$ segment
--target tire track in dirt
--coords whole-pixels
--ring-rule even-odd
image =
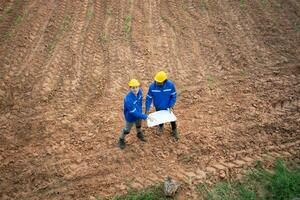
[[[189,61],[184,60],[184,58],[187,54],[181,54],[179,46],[182,45],[186,45],[192,47],[193,44],[187,44],[193,40],[187,40],[181,35],[175,34],[179,31],[176,30],[181,30],[187,26],[186,24],[181,22],[181,17],[184,16],[179,7],[182,2],[170,1],[163,1],[163,5],[162,7],[163,11],[160,13],[163,15],[161,20],[169,26],[169,34],[164,35],[171,40],[168,43],[168,49],[171,49],[168,58],[168,65],[170,65],[170,74],[174,74],[174,80],[187,84],[187,80],[188,81],[194,78],[189,71],[189,66],[185,63]],[[173,10],[179,11],[180,19],[176,16]],[[188,33],[192,35],[192,32]],[[199,72],[197,70],[197,75]]]
[[[48,60],[49,64],[44,65],[44,63],[47,59],[47,52],[44,51],[40,51],[36,54],[32,56],[35,62],[32,63],[32,67],[30,70],[39,68],[43,66],[42,70],[40,69],[38,73],[33,70],[34,74],[38,74],[37,79],[41,78],[46,79],[48,74],[52,75],[58,65],[62,65],[62,67],[68,67],[66,63],[70,56],[67,51],[55,50],[53,55],[54,59],[50,58],[50,60]],[[67,7],[68,2],[61,2],[55,6],[59,7],[58,8],[49,23],[48,22],[49,19],[46,18],[46,24],[47,26],[45,31],[42,30],[43,33],[45,33],[41,38],[42,41],[37,43],[38,46],[35,48],[41,48],[49,46],[53,41],[57,39],[55,34],[56,34],[60,31],[61,25],[64,21],[66,15],[70,14],[70,10],[74,10]],[[36,168],[36,173],[41,175],[37,175],[36,183],[41,183],[44,181],[44,177],[48,175],[48,179],[53,176],[50,174],[44,174],[43,176],[44,171],[39,171],[39,168]],[[40,106],[37,106],[38,115],[44,114],[45,110]],[[27,115],[28,120],[27,120],[29,124],[34,124],[29,117],[31,114],[27,112],[22,112],[23,115]],[[51,115],[44,118],[50,123],[46,125],[51,127],[51,125],[54,120],[51,120]],[[12,168],[12,172],[17,173],[21,172],[17,165]],[[33,96],[40,98],[40,95],[43,96],[43,91],[35,91],[39,92]],[[25,192],[31,193],[32,188],[29,187],[25,189],[27,190],[21,189]],[[36,27],[35,31],[39,31],[39,26],[43,23],[39,23]],[[25,169],[31,166],[24,163]],[[26,108],[31,102],[27,102],[24,108]],[[42,118],[33,116],[40,121]],[[24,183],[28,182],[21,179]],[[47,67],[52,64],[53,67]],[[50,128],[50,134],[53,133]],[[53,80],[57,78],[53,76]],[[68,43],[68,40],[64,41]],[[40,136],[39,139],[43,139]],[[37,81],[38,85],[40,83]],[[54,116],[52,119],[56,118]],[[58,171],[54,170],[53,172]],[[60,45],[58,42],[58,46]],[[58,75],[58,71],[56,74]],[[41,20],[40,18],[37,19]],[[59,54],[59,56],[56,55]]]
[[[300,150],[300,139],[277,146],[274,145],[266,146],[267,151],[262,154],[255,154],[251,156],[245,156],[250,152],[254,152],[250,149],[246,149],[244,153],[233,152],[231,153],[235,155],[240,159],[232,160],[215,160],[210,163],[205,169],[190,167],[186,168],[186,167],[168,170],[168,175],[175,178],[180,181],[188,185],[192,185],[195,187],[197,183],[203,182],[209,180],[222,179],[233,175],[231,170],[237,170],[235,176],[238,174],[244,174],[248,168],[254,166],[257,160],[273,160],[280,157],[287,158],[294,158],[298,159],[298,163],[300,160],[299,156]],[[139,181],[143,188],[149,186],[146,181]],[[154,178],[154,182],[161,181],[163,179],[158,179]],[[193,189],[196,191],[196,188]]]
[[[73,189],[76,190],[76,185],[81,186],[86,184],[95,186],[95,181],[102,179],[104,183],[98,183],[97,186],[102,188],[97,190],[99,195],[108,196],[112,195],[116,192],[122,191],[125,192],[130,186],[137,189],[144,188],[162,181],[166,175],[173,177],[183,183],[189,185],[194,188],[198,183],[209,180],[217,180],[215,179],[230,177],[245,173],[246,169],[255,165],[256,160],[273,160],[278,157],[291,158],[297,158],[299,161],[300,143],[299,139],[295,141],[282,144],[278,146],[274,145],[265,146],[266,151],[259,154],[255,153],[251,155],[252,150],[248,149],[242,152],[232,152],[237,158],[232,160],[220,159],[213,159],[210,164],[203,168],[189,165],[178,167],[168,162],[162,162],[156,172],[152,170],[148,171],[143,175],[135,176],[130,182],[130,184],[123,181],[119,182],[120,177],[115,176],[110,173],[114,171],[119,169],[108,165],[100,170],[95,168],[91,170],[91,166],[87,167],[84,163],[79,166],[74,165],[74,169],[72,169],[72,165],[70,161],[63,163],[67,171],[73,173],[79,173],[76,177],[70,179],[66,176],[64,181],[61,182],[52,186],[47,186],[45,192],[49,194],[54,193],[62,192],[64,188],[69,188],[69,194]],[[80,175],[80,171],[84,169],[89,171]],[[140,153],[138,152],[131,152],[131,157]],[[122,170],[129,170],[125,165]],[[142,169],[135,165],[135,169]],[[70,188],[70,184],[72,184],[72,189]],[[91,184],[86,183],[91,181]]]
[[[299,111],[300,104],[300,100],[298,99],[292,99],[290,100],[282,100],[272,105],[273,111],[273,112],[282,113],[286,112],[288,110],[295,110]]]
[[[27,79],[13,81],[17,84],[28,82],[26,96],[18,97],[24,102],[18,108],[33,107],[32,109],[12,111],[4,116],[0,116],[1,130],[5,130],[4,136],[17,142],[16,146],[0,138],[5,146],[0,148],[1,174],[4,174],[4,181],[1,186],[6,196],[12,194],[11,198],[48,199],[80,199],[95,196],[111,196],[119,192],[124,193],[130,188],[143,188],[161,181],[168,174],[189,185],[208,179],[227,178],[235,169],[239,175],[258,158],[265,157],[270,153],[276,155],[282,151],[284,155],[293,156],[299,154],[299,139],[296,131],[289,127],[297,124],[296,116],[290,116],[294,121],[286,121],[274,117],[274,112],[281,111],[285,116],[299,109],[299,102],[294,99],[281,103],[281,99],[298,96],[292,94],[292,90],[285,90],[270,102],[276,102],[273,110],[261,95],[265,95],[265,90],[271,82],[261,77],[256,83],[254,75],[241,79],[239,71],[231,66],[231,60],[227,50],[218,51],[218,47],[227,46],[230,42],[224,42],[233,27],[219,17],[215,17],[212,12],[231,10],[231,4],[221,10],[223,3],[217,2],[217,8],[213,11],[214,0],[205,18],[198,13],[193,1],[176,2],[152,1],[143,2],[139,1],[73,1],[55,2],[55,12],[39,16],[34,22],[38,23],[36,31],[29,31],[33,37],[28,51],[22,53],[24,63],[22,73],[16,69],[7,70],[17,74],[18,79],[24,74],[28,74]],[[171,80],[178,81],[178,103],[175,109],[182,138],[176,143],[169,134],[170,127],[166,126],[165,132],[160,138],[154,135],[155,128],[146,129],[147,144],[141,143],[135,136],[135,130],[126,138],[128,146],[122,152],[117,146],[117,138],[123,122],[122,107],[123,97],[126,93],[129,76],[136,76],[147,83],[152,82],[153,75],[164,66],[170,74]],[[208,85],[209,80],[203,79],[203,75],[211,74],[220,77],[224,75],[229,77],[221,83],[217,83],[211,90]],[[235,11],[238,5],[224,17],[236,23],[241,15]],[[125,20],[128,15],[132,17],[129,37],[125,38]],[[286,123],[289,137],[271,133],[278,126],[281,131]],[[12,136],[16,130],[23,140],[31,141],[26,147]],[[273,77],[272,68],[280,68],[271,64],[264,71],[264,76]],[[63,33],[59,31],[66,18],[70,17],[70,25]],[[294,76],[292,81],[282,84],[278,81],[276,88],[282,88],[297,80]],[[55,46],[49,55],[46,50],[55,40]],[[240,58],[240,50],[250,45],[244,44],[237,52],[236,61]],[[184,69],[193,77],[183,82],[188,75],[179,71]],[[286,71],[278,72],[287,76],[292,73],[286,66]],[[13,93],[7,93],[8,102],[15,97]],[[224,64],[228,71],[217,67]],[[244,62],[252,63],[249,56]],[[250,88],[257,84],[261,89]],[[41,7],[37,3],[32,9]],[[268,124],[275,121],[274,127]],[[146,84],[142,86],[145,94]],[[207,64],[217,68],[212,69]]]
[[[26,4],[22,3],[21,6],[19,2],[16,6],[16,2],[11,1],[9,5],[6,6],[4,15],[4,19],[3,26],[0,30],[1,38],[0,52],[1,70],[1,79],[3,79],[7,82],[10,82],[10,80],[17,68],[14,64],[16,64],[16,56],[18,61],[23,57],[26,50],[26,45],[28,45],[28,41],[22,37],[27,34],[33,32],[27,27],[23,25],[27,23],[26,19],[24,23],[24,17],[22,17],[25,11],[23,10],[28,9]],[[7,35],[7,33],[11,33],[16,29],[20,29],[18,33],[13,35]],[[5,16],[5,12],[8,16]],[[12,27],[8,27],[8,25],[11,26]],[[11,68],[13,68],[13,72]]]
[[[20,1],[14,0],[16,1],[11,1],[7,3],[3,9],[2,16],[1,14],[0,33],[0,44],[7,43],[15,33],[15,29],[19,24],[20,20],[19,15],[21,12],[21,16],[24,12],[24,7],[26,7],[27,3],[27,2]]]
[[[30,34],[24,36],[25,39],[30,43],[28,47],[26,45],[26,49],[31,50],[27,52],[24,50],[20,52],[23,53],[19,56],[23,57],[23,59],[18,63],[15,64],[19,66],[20,66],[17,71],[14,72],[16,78],[17,77],[18,77],[24,74],[25,74],[26,77],[31,76],[33,75],[31,74],[39,74],[35,72],[38,70],[29,70],[28,67],[33,64],[35,58],[36,60],[37,58],[38,52],[41,48],[41,45],[43,41],[43,37],[47,27],[49,23],[50,18],[54,10],[54,0],[46,2],[49,4],[41,5],[31,5],[35,7],[30,8],[37,14],[37,16],[33,15],[29,17],[28,22],[29,20],[30,24],[24,26],[27,26],[28,30],[23,31]]]
[[[145,9],[144,2],[137,1],[132,3],[130,8],[130,12],[133,17],[131,25],[131,32],[129,44],[130,51],[132,55],[132,60],[130,64],[134,70],[134,75],[131,71],[130,77],[137,77],[141,82],[142,86],[146,86],[145,82],[149,80],[153,75],[150,69],[154,68],[146,63],[149,58],[147,47],[149,46],[147,45],[149,38],[144,34],[152,34],[147,32],[147,20],[148,22],[147,15]],[[144,94],[146,91],[144,89]]]
[[[150,83],[153,81],[153,77],[157,71],[165,70],[171,74],[175,73],[176,75],[176,70],[172,71],[172,68],[177,66],[170,62],[172,55],[170,55],[173,49],[172,48],[176,43],[172,30],[167,26],[166,26],[162,20],[161,12],[164,1],[152,1],[149,5],[150,7],[149,14],[151,18],[150,25],[149,25],[152,30],[152,35],[150,35],[151,39],[149,42],[149,44],[153,45],[151,55],[149,58],[148,65],[152,65],[151,73],[148,78]]]
[[[95,1],[90,4],[86,13],[93,13],[88,24],[85,25],[86,29],[86,33],[83,38],[83,41],[80,53],[78,60],[81,60],[80,65],[80,76],[76,77],[81,88],[76,88],[77,93],[75,95],[79,100],[75,108],[71,108],[69,114],[65,109],[68,104],[68,100],[62,100],[60,105],[57,106],[56,112],[54,112],[52,116],[59,115],[58,119],[62,119],[62,124],[74,123],[72,121],[80,114],[79,122],[83,122],[87,120],[88,124],[80,123],[76,123],[77,128],[76,132],[82,135],[83,139],[85,133],[92,134],[89,131],[95,128],[90,123],[90,115],[99,114],[94,112],[94,107],[86,105],[93,105],[94,103],[100,97],[87,95],[96,92],[95,83],[98,83],[100,78],[100,86],[103,88],[106,80],[100,77],[105,77],[105,69],[102,67],[106,61],[106,55],[104,55],[104,50],[96,42],[102,30],[104,21],[103,10],[106,9],[101,2],[97,2]],[[73,154],[71,153],[63,157],[58,161],[51,161],[48,163],[56,163],[50,167],[51,171],[55,171],[69,181],[73,179],[83,179],[91,177],[90,173],[97,173],[87,167],[87,159],[83,160],[80,165],[73,158],[68,160],[68,156]],[[69,64],[65,63],[69,55],[69,51],[59,51],[61,67],[64,69],[67,68]],[[51,187],[47,184],[41,188],[42,191],[44,187],[55,188],[59,187],[61,192],[65,187],[60,188],[60,178],[52,180]],[[65,134],[55,139],[58,144],[62,140],[68,142],[70,141],[69,135]],[[96,74],[95,79],[88,77],[88,74]],[[60,109],[64,109],[65,115],[58,114]],[[51,189],[46,189],[49,195],[54,194]],[[62,93],[68,94],[67,88],[61,88],[61,90],[66,90]],[[61,98],[60,94],[56,94],[56,99]],[[57,131],[62,130],[62,127],[56,127]],[[76,139],[75,141],[76,148],[81,146],[81,144],[77,145]],[[82,98],[81,94],[86,94],[86,97]],[[78,23],[83,27],[82,21]],[[77,150],[73,153],[78,155]],[[66,98],[65,94],[62,98]],[[48,117],[51,113],[47,113]],[[50,152],[52,148],[48,148]],[[66,75],[72,74],[70,72]],[[85,112],[82,112],[84,108]],[[42,165],[45,167],[48,165]],[[85,20],[85,15],[83,17]],[[80,132],[82,129],[82,134]],[[66,49],[60,48],[64,50]]]
[[[37,5],[37,7],[33,7],[34,10],[39,9],[34,13],[39,15],[30,22],[33,22],[32,26],[28,25],[26,29],[32,28],[33,31],[26,31],[30,33],[27,37],[25,33],[25,39],[29,40],[33,49],[31,52],[26,49],[26,52],[23,50],[20,51],[22,56],[18,56],[23,60],[16,60],[19,62],[15,64],[21,65],[19,68],[11,68],[15,71],[11,71],[11,76],[15,77],[13,85],[16,84],[23,86],[19,86],[19,90],[28,90],[33,91],[34,95],[31,96],[30,102],[40,99],[39,94],[35,94],[35,89],[37,89],[35,83],[40,83],[39,79],[44,76],[45,66],[48,66],[43,64],[47,55],[48,51],[47,47],[51,45],[55,37],[55,35],[59,30],[60,23],[62,23],[65,10],[65,6],[62,1],[59,5],[55,5],[50,0],[49,4],[44,5],[47,7]],[[60,7],[60,9],[56,10],[54,14],[50,11],[54,9],[54,5]],[[25,100],[23,96],[20,96],[19,99]],[[23,76],[25,74],[25,78],[18,78],[19,76]],[[21,79],[20,83],[15,81]],[[41,36],[37,37],[38,33]],[[20,62],[24,63],[22,66]],[[28,100],[25,104],[29,103]],[[53,20],[57,17],[57,19]],[[57,22],[57,24],[54,23]]]
[[[36,113],[33,109],[27,109],[27,106],[32,103],[32,97],[30,94],[32,90],[33,86],[33,81],[28,71],[22,73],[22,67],[19,67],[20,63],[25,59],[31,48],[38,39],[38,35],[41,28],[44,20],[48,21],[46,11],[48,11],[51,15],[51,0],[48,4],[34,4],[29,5],[30,9],[28,8],[23,8],[29,11],[28,12],[32,11],[34,13],[28,16],[20,25],[19,30],[13,41],[6,46],[7,50],[6,53],[5,58],[1,57],[5,60],[6,65],[4,70],[7,70],[6,74],[4,78],[4,84],[0,85],[9,93],[12,93],[12,99],[10,99],[12,105],[11,110],[7,110],[12,114],[12,120],[14,115],[21,117],[17,121],[20,130],[11,130],[8,138],[14,138],[18,136],[17,132],[22,132],[22,129],[28,129],[25,127],[31,123],[29,118]],[[34,18],[33,15],[38,13],[42,13]],[[24,123],[24,119],[26,119],[25,122],[26,126],[23,125]],[[12,52],[16,50],[16,53]],[[17,59],[14,57],[17,56]]]
[[[72,59],[71,64],[69,61],[68,65],[71,66],[70,70],[65,71],[67,78],[64,79],[62,97],[68,99],[62,100],[64,108],[68,107],[69,103],[75,104],[67,109],[68,111],[64,117],[65,122],[69,122],[80,115],[84,119],[83,113],[83,109],[89,109],[86,105],[94,103],[89,101],[95,98],[95,93],[97,93],[96,86],[100,88],[103,84],[101,78],[99,81],[99,76],[101,77],[99,71],[100,70],[99,65],[100,61],[99,58],[102,53],[98,51],[93,47],[98,44],[96,44],[96,40],[97,22],[100,28],[99,17],[98,18],[99,13],[96,7],[96,3],[92,1],[87,5],[88,1],[86,1],[84,5],[85,9],[81,11],[81,16],[78,20],[79,28],[75,25],[77,29],[77,33],[74,40],[72,38],[72,47],[65,50],[71,55]],[[93,74],[90,78],[87,74],[88,73]],[[92,93],[91,97],[88,96],[87,93]],[[88,114],[89,110],[86,110],[86,114]],[[82,42],[82,44],[78,44]]]
[[[122,100],[118,98],[119,91],[124,91],[125,87],[127,90],[127,81],[132,77],[137,75],[134,69],[133,60],[135,59],[132,53],[132,49],[130,48],[130,44],[132,40],[133,24],[135,17],[132,10],[134,3],[130,1],[123,4],[115,2],[111,2],[111,10],[116,10],[117,12],[112,14],[115,21],[114,25],[110,31],[113,38],[109,45],[108,49],[110,57],[110,61],[109,65],[112,70],[111,70],[109,74],[109,80],[112,80],[107,83],[106,92],[104,92],[115,99]]]
[[[71,4],[64,2],[64,4],[59,6],[62,12],[58,17],[58,24],[56,25],[57,31],[53,31],[54,33],[50,39],[45,38],[46,46],[50,47],[50,51],[44,52],[42,55],[45,60],[41,60],[47,63],[45,64],[40,74],[34,91],[39,98],[39,101],[44,104],[53,102],[53,105],[48,108],[56,108],[55,110],[47,109],[45,115],[48,122],[55,122],[58,116],[60,118],[70,114],[70,110],[65,108],[69,107],[70,103],[73,103],[74,99],[74,92],[71,91],[76,89],[76,76],[78,76],[78,65],[76,62],[80,61],[79,53],[75,53],[78,49],[78,44],[80,40],[80,35],[79,35],[83,28],[86,15],[87,1],[84,2],[77,2],[77,4],[83,6],[69,7]],[[60,109],[65,109],[65,111],[61,113]],[[39,109],[45,109],[42,105]],[[59,105],[56,101],[61,102]],[[64,38],[63,42],[60,41]],[[77,13],[81,13],[78,16]],[[75,108],[72,105],[71,108]]]
[[[18,29],[18,31],[15,36],[10,40],[14,40],[6,45],[10,45],[4,48],[8,49],[8,51],[4,51],[7,53],[5,60],[10,64],[7,65],[14,65],[10,71],[7,75],[6,79],[10,79],[12,75],[15,79],[19,76],[24,73],[24,67],[22,66],[18,68],[14,66],[22,65],[24,62],[28,62],[32,56],[35,52],[30,51],[31,48],[33,51],[37,51],[36,47],[40,42],[42,34],[45,28],[42,21],[46,21],[47,22],[53,8],[53,1],[50,1],[45,4],[37,3],[36,1],[28,5],[24,6],[24,11],[18,15],[14,23],[14,27]],[[25,74],[27,80],[29,75],[28,69]],[[24,79],[21,80],[24,82]]]
[[[61,49],[59,47],[63,44],[59,43],[59,39],[66,33],[60,30],[65,19],[68,14],[66,10],[67,10],[68,3],[65,1],[61,1],[55,6],[58,8],[50,19],[43,38],[43,43],[40,45],[44,45],[46,47],[42,53],[35,56],[40,57],[41,62],[45,63],[40,71],[39,75],[37,79],[35,90],[37,96],[41,98],[42,96],[46,102],[50,96],[54,97],[55,89],[57,89],[59,80],[59,74],[61,73],[62,67],[60,67],[60,63],[63,55],[60,54]],[[41,63],[35,63],[37,65]]]

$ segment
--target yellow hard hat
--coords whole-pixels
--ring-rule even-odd
[[[130,87],[139,87],[140,85],[139,81],[136,79],[131,79],[128,84]]]
[[[167,78],[167,74],[163,71],[158,72],[155,76],[154,79],[154,80],[159,83],[160,83],[164,82]]]

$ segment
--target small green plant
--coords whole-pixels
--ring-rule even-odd
[[[161,15],[161,20],[164,21],[168,20],[165,18],[167,17],[162,16]]]
[[[201,183],[196,186],[197,190],[199,193],[207,195],[209,190],[209,187],[207,183]]]
[[[8,31],[4,33],[4,37],[6,40],[11,38],[12,36],[12,32],[10,31]]]
[[[207,196],[208,198],[206,199],[213,200],[217,199],[228,200],[236,199],[239,200],[255,200],[256,198],[256,196],[254,192],[253,192],[247,187],[237,182],[229,183],[231,182],[221,182],[217,184],[214,189],[209,192]]]
[[[298,32],[299,30],[299,24],[296,22],[293,23],[293,28],[295,32]]]
[[[174,29],[175,28],[173,23],[167,18],[165,16],[161,16],[161,20],[166,23],[171,27]]]
[[[267,6],[268,2],[268,0],[262,0],[260,1],[262,6],[265,7]]]
[[[133,0],[128,0],[128,2],[130,5],[133,4]]]
[[[207,0],[201,0],[200,3],[200,8],[202,12],[203,10],[203,12],[207,10]]]
[[[251,174],[250,174],[259,185],[264,187],[265,193],[265,199],[272,199],[276,200],[287,199],[292,199],[300,196],[300,169],[298,165],[295,170],[291,170],[289,169],[284,161],[280,159],[277,159],[275,163],[275,167],[274,171],[261,170],[255,171]]]
[[[11,5],[10,5],[6,7],[5,6],[3,13],[4,14],[0,16],[0,23],[4,21],[5,17],[12,9]]]
[[[7,14],[11,12],[12,10],[12,6],[10,5],[8,6],[4,9],[4,14]]]
[[[127,15],[125,19],[125,23],[124,28],[126,39],[128,37],[131,31],[132,16],[131,15]]]
[[[86,19],[89,21],[93,18],[94,14],[92,4],[93,6],[94,0],[89,0],[88,3],[88,7],[89,7],[86,15]]]
[[[209,89],[211,89],[212,91],[215,82],[215,78],[211,75],[208,75],[207,80]]]
[[[263,165],[262,161],[261,160],[257,160],[255,163],[255,168],[258,169],[262,169]]]
[[[275,4],[276,8],[281,9],[279,10],[283,9],[283,4],[280,2],[276,3]]]
[[[245,69],[241,69],[240,72],[241,76],[245,77],[247,75],[247,71]]]
[[[89,8],[87,13],[87,17],[86,17],[89,22],[93,17],[94,15],[93,9],[91,8]]]
[[[69,26],[71,21],[71,20],[70,16],[65,16],[65,17],[56,34],[53,40],[49,45],[47,48],[48,56],[50,56],[52,54],[59,39],[63,34]]]
[[[13,26],[17,26],[22,22],[23,18],[22,16],[18,15],[15,19],[13,23]]]
[[[19,6],[19,5],[21,1],[19,0],[15,0],[15,5],[16,7]]]
[[[17,15],[17,17],[13,20],[12,24],[12,28],[16,28],[19,24],[21,24],[25,17],[27,17],[29,13],[28,10],[26,10],[23,15]],[[7,6],[4,10],[4,13],[1,17],[0,15],[0,23],[4,21],[5,17],[5,15],[7,15],[12,9],[12,7],[11,6]],[[11,38],[13,35],[13,31],[11,30],[9,31],[4,34],[4,38],[7,39]],[[15,3],[18,4],[18,1]]]
[[[98,38],[98,41],[101,42],[106,43],[108,41],[108,37],[105,33],[101,33]]]
[[[245,7],[245,0],[240,0],[240,7],[243,8]]]
[[[70,24],[70,20],[71,20],[70,16],[66,16],[63,21],[61,25],[60,26],[59,30],[59,34],[63,33],[69,25]]]
[[[188,6],[185,0],[183,0],[182,3],[182,5],[181,6],[184,11],[187,11],[188,10]]]
[[[56,42],[52,42],[48,45],[47,50],[47,51],[50,56],[53,52],[56,45]]]
[[[112,16],[112,11],[109,7],[106,11],[107,15]]]

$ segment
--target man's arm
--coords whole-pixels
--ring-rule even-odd
[[[148,113],[150,111],[150,107],[153,100],[153,96],[151,90],[151,86],[150,86],[146,97],[145,108],[145,113]]]
[[[171,95],[169,103],[169,108],[175,107],[174,106],[176,102],[177,96],[177,94],[176,89],[174,85],[172,85],[171,91]]]
[[[126,102],[126,106],[129,111],[129,113],[133,115],[134,117],[145,120],[149,117],[141,112],[138,112],[136,106],[134,105],[137,105],[132,103],[134,102]]]

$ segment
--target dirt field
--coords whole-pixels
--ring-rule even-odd
[[[63,199],[94,199],[98,196],[107,197],[125,193],[130,188],[143,188],[161,181],[168,175],[185,183],[178,199],[197,199],[195,184],[202,181],[213,181],[219,178],[231,178],[243,173],[244,169],[252,165],[256,159],[273,158],[279,155],[300,159],[300,5],[299,0],[256,0],[250,1],[228,0],[144,0],[0,0],[0,199]],[[161,70],[167,71],[171,80],[176,84],[178,95],[175,111],[181,138],[177,143],[170,135],[170,125],[166,126],[165,133],[160,137],[154,135],[155,128],[144,128],[148,143],[141,143],[135,135],[135,130],[126,138],[128,146],[122,151],[117,146],[118,136],[124,124],[123,111],[123,99],[127,92],[127,83],[131,77],[140,78],[144,95],[156,72]]]

